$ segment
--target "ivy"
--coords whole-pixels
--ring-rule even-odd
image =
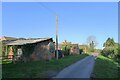
[[[29,57],[33,52],[36,45],[37,44],[25,44],[27,45],[23,45],[22,48],[23,54],[25,57]]]
[[[13,44],[12,48],[13,52],[13,55],[17,55],[17,52],[18,46],[14,46]]]
[[[7,46],[7,55],[9,55],[10,50],[10,46]]]
[[[5,56],[6,46],[4,45],[2,45],[2,56]]]

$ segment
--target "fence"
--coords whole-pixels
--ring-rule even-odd
[[[12,61],[14,63],[17,61],[21,61],[22,59],[20,55],[8,55],[4,56],[0,56],[0,60],[3,61]]]

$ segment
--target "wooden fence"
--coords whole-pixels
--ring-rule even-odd
[[[22,59],[20,55],[7,55],[5,56],[0,56],[0,60],[3,61],[7,61],[5,60],[9,61],[12,61],[14,63],[20,61],[22,61]]]

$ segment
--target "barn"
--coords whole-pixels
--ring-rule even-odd
[[[20,60],[21,62],[21,60],[26,62],[29,61],[44,60],[52,60],[50,59],[54,58],[55,52],[55,46],[52,38],[31,38],[29,39],[19,39],[11,42],[7,44],[8,52],[7,50],[9,56],[8,57],[13,60],[13,59],[18,61]]]

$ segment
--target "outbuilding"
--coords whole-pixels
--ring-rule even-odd
[[[12,56],[8,56],[9,58],[17,60],[22,60],[26,62],[26,61],[30,61],[31,59],[31,61],[42,60],[52,60],[50,59],[54,58],[55,54],[55,46],[53,42],[53,39],[51,38],[32,38],[28,39],[23,39],[14,41],[7,44],[7,45],[9,49],[8,50],[10,51],[6,51],[9,53],[7,54]]]

